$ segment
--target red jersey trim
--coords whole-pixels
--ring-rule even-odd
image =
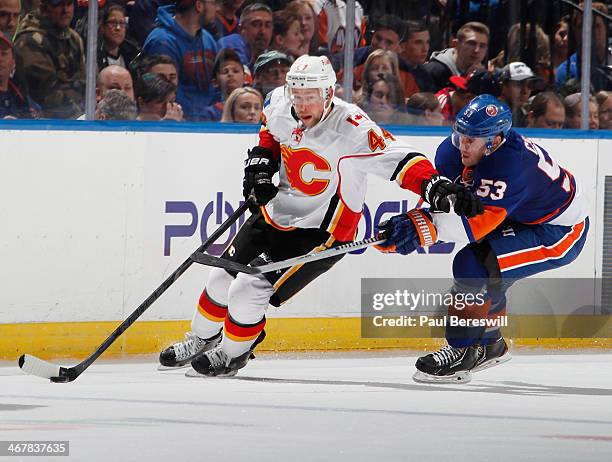
[[[423,182],[438,173],[431,163],[426,157],[418,156],[409,161],[397,177],[397,181],[403,189],[407,189],[421,196],[422,193],[421,188]]]
[[[262,126],[259,132],[259,146],[263,147],[271,151],[275,160],[280,160],[280,156],[281,152],[279,142],[275,140],[273,136],[268,129]]]

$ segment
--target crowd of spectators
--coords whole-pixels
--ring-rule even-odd
[[[346,31],[346,0],[99,0],[96,96],[96,119],[109,120],[258,122],[267,93],[282,85],[292,62],[304,53],[329,56],[338,74],[337,94],[342,94],[341,81],[346,72],[353,72],[352,100],[381,124],[451,125],[457,113],[474,95],[492,93],[511,107],[516,127],[577,128],[581,126],[580,82],[582,10],[557,1],[556,17],[520,14],[520,22],[512,21],[504,8],[527,3],[507,0],[399,2],[362,0],[356,3],[354,31]],[[88,0],[0,0],[0,118],[84,119],[85,108],[86,54],[84,44],[91,26],[87,24]],[[609,45],[608,2],[593,2],[596,13],[592,19],[591,94],[583,96],[589,100],[589,129],[612,129],[612,56]],[[353,40],[354,57],[351,69],[343,69],[345,41]]]

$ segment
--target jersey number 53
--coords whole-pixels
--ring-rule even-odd
[[[498,200],[502,199],[507,188],[507,182],[500,180],[492,180],[483,178],[480,182],[480,186],[476,192],[476,195],[482,197],[489,197],[493,200]]]

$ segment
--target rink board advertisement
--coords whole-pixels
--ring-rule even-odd
[[[3,227],[1,276],[5,287],[0,296],[0,328],[5,330],[32,323],[50,323],[61,330],[63,323],[124,320],[241,203],[242,163],[247,149],[256,142],[257,134],[211,133],[186,133],[3,130],[0,146],[4,175],[1,183]],[[279,309],[269,308],[268,318],[291,329],[291,320],[310,318],[341,320],[359,331],[361,278],[451,278],[452,257],[459,248],[453,244],[440,244],[410,256],[383,255],[372,248],[345,256],[327,275],[317,280]],[[592,279],[593,291],[586,290],[583,305],[598,306],[603,292],[594,281],[612,267],[612,256],[608,259],[604,242],[605,178],[612,175],[611,140],[594,139],[546,139],[535,139],[581,181],[590,203],[591,231],[581,256],[571,265],[555,271],[545,277]],[[205,266],[193,265],[141,318],[162,327],[162,321],[182,321],[176,332],[187,327],[209,271]],[[357,238],[371,237],[375,223],[417,206],[418,197],[383,179],[370,176],[366,203]],[[443,136],[400,135],[402,139],[432,158]],[[209,250],[218,256],[238,230],[236,225]],[[574,302],[559,302],[555,314],[574,313]],[[101,331],[108,332],[106,324],[94,323]]]

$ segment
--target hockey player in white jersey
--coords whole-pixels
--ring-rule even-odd
[[[287,74],[285,87],[279,87],[269,94],[264,107],[258,145],[249,151],[245,166],[243,189],[245,198],[253,194],[258,204],[222,257],[245,264],[278,261],[352,241],[355,237],[365,198],[368,173],[378,175],[418,194],[435,210],[450,212],[452,194],[455,213],[470,217],[482,212],[480,202],[463,186],[440,176],[426,157],[375,124],[360,108],[334,97],[335,73],[328,58],[304,55],[295,61]],[[265,313],[268,305],[279,306],[317,277],[331,268],[342,255],[262,275],[237,274],[216,268],[212,269],[193,318],[191,331],[184,340],[161,352],[160,363],[167,367],[178,367],[191,363],[193,369],[188,375],[224,376],[233,375],[248,362],[256,345],[264,339]],[[278,185],[273,184],[272,177],[278,171],[280,180]]]

